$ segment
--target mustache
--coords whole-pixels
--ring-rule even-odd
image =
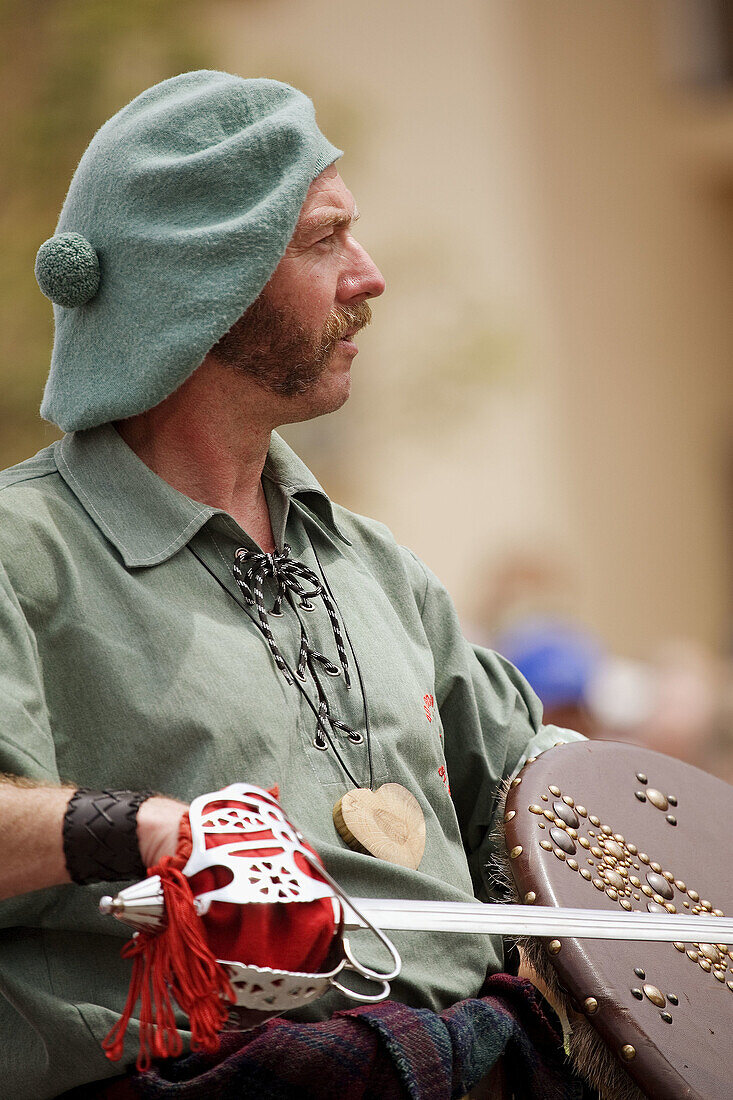
[[[326,347],[334,344],[348,333],[360,330],[370,324],[372,317],[372,311],[367,301],[364,301],[351,306],[338,307],[332,311],[324,327],[322,346]]]

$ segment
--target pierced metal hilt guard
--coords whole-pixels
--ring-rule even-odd
[[[356,906],[303,843],[304,838],[285,817],[275,797],[257,786],[234,784],[222,790],[195,798],[189,809],[192,837],[192,853],[182,872],[190,877],[207,868],[222,867],[232,873],[231,881],[199,895],[194,901],[198,913],[204,916],[213,900],[235,904],[292,903],[331,898],[336,925],[342,928],[339,953],[333,968],[314,974],[259,967],[230,960],[221,960],[236,996],[235,1007],[274,1015],[312,1002],[334,987],[353,1000],[370,1004],[389,997],[391,981],[401,972],[401,958],[391,941]],[[123,890],[116,897],[102,896],[99,905],[100,913],[113,916],[138,931],[157,932],[165,927],[165,905],[161,880],[156,874]],[[369,928],[390,954],[392,966],[387,972],[378,971],[359,962],[343,932],[344,913],[356,913],[365,928]],[[370,994],[351,989],[339,980],[350,970],[378,988]],[[206,835],[237,836],[234,840],[206,849]],[[318,877],[305,874],[295,861],[296,854],[308,863]],[[263,842],[262,833],[270,834],[274,838]],[[268,855],[254,855],[266,846]],[[231,1026],[240,1026],[234,1012]]]

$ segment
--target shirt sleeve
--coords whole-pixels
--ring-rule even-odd
[[[445,588],[424,564],[407,550],[414,563],[422,570],[421,618],[435,661],[435,699],[444,730],[444,745],[450,788],[477,897],[488,900],[494,895],[492,865],[503,850],[500,815],[504,785],[528,760],[556,744],[584,739],[577,732],[542,723],[542,704],[520,672],[500,655],[469,643],[463,636],[454,605]]]
[[[0,563],[0,775],[29,778],[38,782],[54,785],[59,782],[54,745],[45,700],[36,641],[4,568]],[[49,890],[42,895],[37,892],[0,901],[0,928],[26,923],[32,924],[37,922],[41,896],[45,899],[51,896]],[[4,836],[3,844],[13,845],[12,836]]]
[[[58,782],[54,744],[47,712],[36,640],[4,569],[0,563],[0,772],[52,783]]]

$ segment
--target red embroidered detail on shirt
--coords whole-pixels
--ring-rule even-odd
[[[428,722],[432,723],[433,719],[433,714],[435,703],[433,695],[428,693],[423,696],[423,706]]]
[[[444,784],[447,789],[448,794],[450,794],[450,785],[447,774],[446,768],[443,764],[438,770],[438,774],[442,780]]]

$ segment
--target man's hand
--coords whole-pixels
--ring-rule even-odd
[[[182,814],[188,809],[187,805],[163,796],[156,796],[143,802],[138,812],[137,819],[138,840],[142,861],[148,868],[156,864],[165,856],[173,855],[176,851]]]
[[[0,834],[3,838],[3,858],[0,864],[0,900],[44,888],[71,882],[64,857],[62,837],[64,817],[75,788],[71,786],[59,787],[35,786],[27,781],[6,777],[0,779]],[[164,856],[175,854],[181,816],[188,806],[167,797],[157,796],[144,801],[138,813],[138,838],[142,860],[148,868]]]

